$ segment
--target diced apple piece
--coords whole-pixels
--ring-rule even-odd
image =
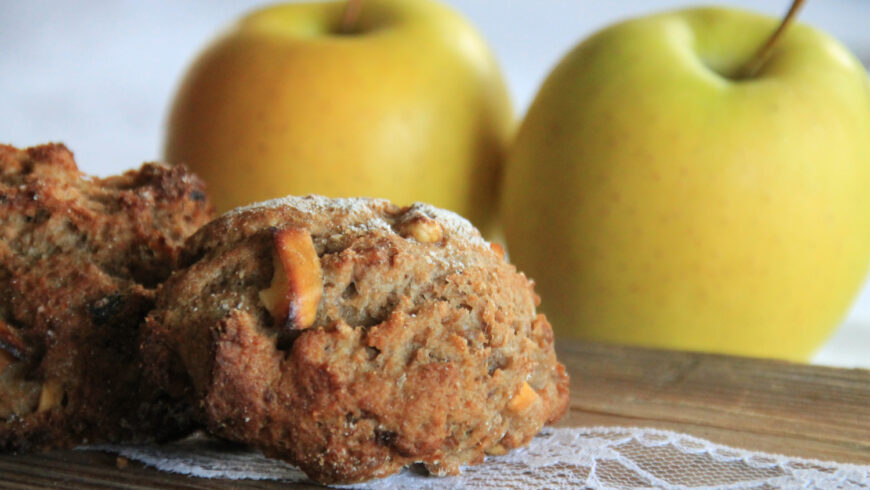
[[[503,246],[498,243],[493,242],[489,244],[492,251],[502,259],[505,259],[505,252]]]
[[[501,444],[497,444],[490,447],[485,450],[485,454],[493,456],[499,456],[507,454],[510,450]]]
[[[42,412],[56,408],[61,405],[63,394],[63,390],[60,383],[56,380],[48,380],[43,383],[38,404],[37,412]]]
[[[270,287],[261,291],[258,296],[279,327],[293,329],[305,329],[313,324],[322,295],[322,269],[310,233],[304,228],[287,228],[274,231],[273,237],[274,249],[273,253],[274,273]]]
[[[523,413],[536,401],[540,398],[534,389],[525,381],[519,390],[508,403],[507,409],[515,413]]]

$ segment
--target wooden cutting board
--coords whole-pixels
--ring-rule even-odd
[[[662,428],[686,433],[730,446],[808,458],[870,465],[870,370],[848,370],[728,356],[654,350],[564,341],[558,347],[558,354],[571,376],[571,409],[558,426],[629,426]],[[4,488],[43,488],[51,486],[66,488],[318,488],[322,487],[271,482],[207,480],[165,473],[117,458],[113,455],[88,451],[55,451],[39,455],[0,456],[0,485]]]

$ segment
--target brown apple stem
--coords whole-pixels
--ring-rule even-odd
[[[793,0],[792,4],[787,13],[775,31],[749,61],[738,70],[736,74],[736,78],[741,79],[751,78],[755,76],[761,68],[767,61],[774,47],[783,34],[792,23],[796,17],[798,12],[805,2],[805,0]]]
[[[339,32],[343,34],[349,34],[355,32],[357,29],[357,24],[360,16],[362,5],[365,0],[348,0],[345,5],[345,7],[339,27]]]

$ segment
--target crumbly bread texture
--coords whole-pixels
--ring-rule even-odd
[[[538,301],[531,282],[517,270],[465,220],[452,213],[419,203],[402,209],[383,200],[311,197],[278,199],[232,211],[205,226],[187,241],[181,267],[162,287],[156,306],[147,319],[143,347],[153,378],[176,397],[190,401],[199,418],[215,435],[255,446],[268,455],[299,465],[314,480],[330,483],[356,482],[393,473],[419,461],[434,475],[456,474],[460,465],[482,463],[485,454],[500,454],[527,443],[545,424],[561,418],[568,404],[568,376],[554,354],[552,329],[544,316],[535,313]],[[285,283],[295,287],[286,318],[274,318],[264,301],[280,266],[276,242],[305,255],[305,248],[293,243],[311,242],[320,271],[300,270],[308,261],[287,262]],[[305,301],[316,298],[311,319],[307,319]],[[303,292],[319,276],[318,290]]]
[[[0,451],[23,451],[73,446],[84,442],[145,440],[176,435],[190,425],[190,410],[165,397],[155,386],[144,383],[138,355],[139,328],[154,302],[154,287],[168,277],[178,261],[183,240],[209,219],[212,212],[201,181],[184,168],[147,163],[137,170],[104,179],[90,178],[78,171],[70,150],[56,143],[21,150],[0,144]]]

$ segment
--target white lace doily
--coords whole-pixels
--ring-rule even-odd
[[[596,428],[547,428],[526,447],[498,457],[488,457],[484,464],[465,468],[460,476],[442,478],[430,477],[410,469],[387,478],[353,486],[353,488],[385,490],[412,488],[426,489],[481,488],[720,488],[731,489],[764,488],[849,488],[870,489],[870,466],[833,463],[735,449],[683,434],[655,429],[600,427]],[[194,437],[167,445],[117,446],[92,446],[84,449],[110,451],[165,471],[207,478],[279,480],[291,482],[307,482],[304,474],[293,466],[266,458],[253,450],[206,438]]]

